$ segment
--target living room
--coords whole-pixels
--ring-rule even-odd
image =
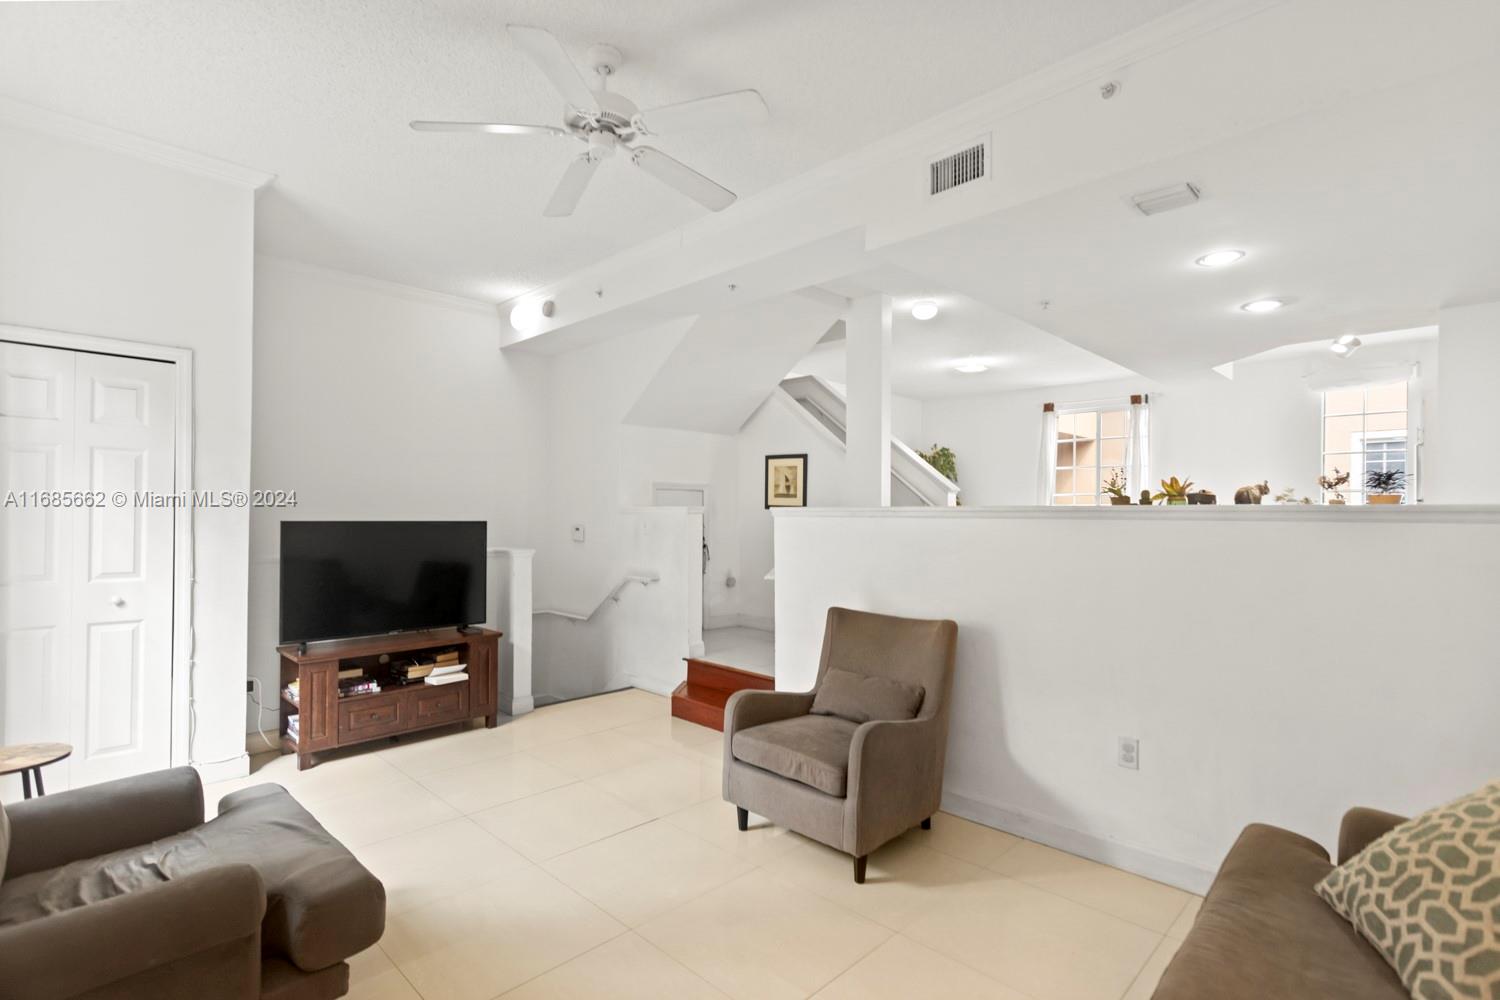
[[[1500,378],[1498,11],[1490,2],[1179,0],[829,4],[369,3],[12,0],[0,4],[0,425],[5,447],[0,756],[0,995],[23,997],[967,996],[1084,998],[1490,996],[1500,968],[1494,885],[1497,674],[1500,475],[1483,455]],[[1387,864],[1423,882],[1420,906],[1380,889]]]

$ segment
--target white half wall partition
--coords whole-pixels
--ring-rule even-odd
[[[1332,847],[1342,811],[1357,803],[1407,814],[1457,796],[1500,774],[1500,745],[1493,737],[1500,687],[1494,652],[1500,643],[1500,507],[1405,507],[1014,508],[783,511],[775,517],[777,688],[806,691],[815,679],[826,608],[837,605],[906,616],[956,619],[959,645],[944,796],[946,810],[1191,890],[1202,891],[1243,825],[1259,821],[1288,827]],[[1139,770],[1116,765],[1119,738],[1139,739]]]

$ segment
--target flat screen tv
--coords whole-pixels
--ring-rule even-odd
[[[296,643],[474,624],[485,620],[486,554],[486,523],[482,521],[285,521],[281,523],[280,576],[280,636],[283,643]]]

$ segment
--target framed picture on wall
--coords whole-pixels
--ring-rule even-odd
[[[767,509],[775,507],[805,507],[807,503],[807,454],[791,454],[765,456],[765,505]]]

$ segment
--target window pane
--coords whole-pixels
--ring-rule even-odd
[[[1364,428],[1363,417],[1359,415],[1351,416],[1332,416],[1325,418],[1324,451],[1329,452],[1352,452],[1360,449]]]
[[[1098,451],[1099,445],[1098,441],[1080,439],[1075,442],[1075,466],[1093,466],[1098,464]]]
[[[1080,494],[1092,494],[1096,492],[1098,483],[1097,470],[1092,467],[1079,467],[1073,474],[1074,478],[1073,492]]]
[[[1405,382],[1367,387],[1365,406],[1366,412],[1395,411],[1403,411],[1407,409],[1407,386]]]
[[[1059,414],[1057,420],[1057,430],[1060,437],[1075,435],[1077,414]]]
[[[1059,495],[1054,498],[1054,505],[1059,506],[1071,506],[1073,503],[1073,499],[1071,496]]]
[[[1126,442],[1122,439],[1115,440],[1103,440],[1100,447],[1100,464],[1107,467],[1123,467],[1125,459]]]
[[[1098,414],[1094,412],[1082,412],[1073,414],[1075,420],[1074,427],[1075,436],[1081,439],[1093,439],[1097,437],[1097,429]]]
[[[1071,470],[1059,470],[1056,475],[1055,491],[1059,493],[1069,493],[1073,492],[1074,474]]]
[[[1361,463],[1361,458],[1358,454],[1342,453],[1331,453],[1325,455],[1323,461],[1323,474],[1332,477],[1338,472],[1353,472]],[[1351,483],[1354,481],[1351,475]]]
[[[1128,415],[1126,411],[1110,411],[1102,414],[1102,436],[1107,437],[1126,437],[1128,432]]]
[[[1372,438],[1377,432],[1385,432],[1384,436],[1390,437],[1389,432],[1396,431],[1405,431],[1407,424],[1407,416],[1404,411],[1391,413],[1371,413],[1365,418],[1366,434]]]
[[[1330,415],[1347,414],[1357,414],[1362,411],[1364,400],[1364,390],[1359,388],[1331,390],[1325,393],[1325,413]]]
[[[1060,441],[1057,446],[1057,459],[1056,463],[1059,468],[1074,466],[1074,444],[1070,441]]]

